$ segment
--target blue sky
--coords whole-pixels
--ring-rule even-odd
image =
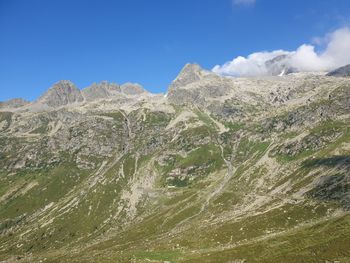
[[[84,88],[94,82],[105,80],[122,84],[129,81],[139,83],[152,92],[164,92],[186,62],[196,62],[208,69],[231,60],[239,55],[246,56],[257,51],[270,51],[278,49],[294,50],[304,43],[312,43],[320,37],[339,28],[350,25],[350,0],[344,0],[179,0],[173,1],[157,0],[32,0],[0,0],[0,101],[19,96],[33,101],[55,82],[62,79],[72,80],[79,88]]]

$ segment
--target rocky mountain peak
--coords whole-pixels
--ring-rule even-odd
[[[208,72],[201,68],[201,66],[197,64],[186,64],[180,72],[176,79],[172,82],[169,88],[169,90],[188,85],[189,84],[197,81],[201,79],[203,76],[208,74]]]
[[[63,89],[72,90],[76,88],[75,84],[72,81],[68,80],[61,80],[57,82],[49,89],[58,89],[56,90]]]
[[[84,99],[81,93],[81,92],[71,81],[67,80],[61,80],[53,85],[48,91],[39,98],[37,102],[42,103],[40,104],[45,104],[51,107],[57,107],[78,102],[82,102]]]

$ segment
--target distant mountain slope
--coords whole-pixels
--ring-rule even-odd
[[[350,65],[345,65],[347,66],[341,67],[333,71],[328,73],[327,76],[344,77],[350,77]]]
[[[12,99],[4,102],[0,102],[0,108],[17,108],[27,105],[29,102],[21,98],[14,98],[16,99]]]

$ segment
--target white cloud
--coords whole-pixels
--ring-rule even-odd
[[[286,57],[283,61],[283,65],[293,68],[299,71],[329,71],[347,64],[350,64],[350,29],[346,27],[337,30],[327,35],[323,38],[318,38],[318,43],[325,43],[325,49],[321,52],[315,52],[316,46],[308,44],[304,44],[294,51],[290,51],[278,50],[270,52],[257,52],[245,57],[240,56],[222,65],[218,65],[213,68],[213,71],[221,75],[242,76],[248,76],[267,75],[268,71],[265,62],[281,55],[286,55]]]
[[[265,66],[265,62],[274,58],[280,55],[289,54],[289,52],[281,50],[278,50],[270,52],[259,52],[250,54],[247,58],[240,56],[229,62],[228,62],[221,66],[218,65],[213,68],[213,71],[219,74],[225,75],[242,76],[263,75],[267,75],[267,70]]]
[[[256,1],[257,0],[232,0],[232,3],[235,5],[254,5]]]

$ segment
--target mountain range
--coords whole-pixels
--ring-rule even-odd
[[[169,87],[166,94],[152,94],[138,84],[128,83],[121,85],[106,82],[96,83],[82,90],[66,79],[57,83],[32,103],[19,98],[0,103],[0,262],[224,262],[348,262],[350,258],[350,91],[349,66],[327,73],[297,72],[283,63],[284,56],[265,63],[271,72],[266,76],[240,78],[220,76],[195,64],[187,64]]]

